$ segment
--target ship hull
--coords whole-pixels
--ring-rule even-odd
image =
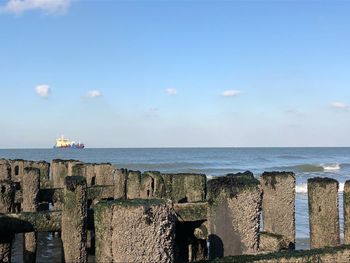
[[[86,147],[83,145],[78,145],[80,146],[74,145],[74,146],[72,145],[70,146],[53,146],[54,149],[82,149]]]

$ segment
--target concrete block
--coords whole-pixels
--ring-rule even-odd
[[[345,183],[344,187],[343,196],[343,200],[344,218],[344,244],[350,244],[350,180],[347,180]]]
[[[259,181],[249,176],[231,176],[217,177],[208,181],[208,199],[209,206],[208,210],[209,244],[209,259],[226,256],[254,253],[258,252],[259,236],[259,230],[261,203],[261,191]]]
[[[22,210],[25,212],[36,212],[38,209],[38,196],[40,188],[40,170],[37,168],[27,167],[24,168],[24,172],[22,180],[22,196],[23,194]],[[36,262],[37,237],[37,233],[33,232],[28,233],[23,233],[23,261],[27,263],[33,262],[34,263]]]
[[[316,248],[339,246],[340,244],[340,240],[338,198],[338,191],[339,183],[334,179],[317,177],[315,178],[308,179],[308,192],[309,214],[310,238],[310,248]]]
[[[263,193],[262,206],[264,231],[284,236],[289,242],[289,247],[293,249],[295,246],[295,175],[291,172],[264,172],[260,178]]]
[[[63,256],[63,262],[78,262],[83,263],[87,262],[87,250],[86,246],[87,230],[87,198],[86,189],[87,191],[86,179],[81,176],[70,176],[65,178],[65,184],[63,197],[64,199],[62,213],[62,230]]]
[[[161,198],[165,197],[166,193],[165,192],[165,185],[162,177],[159,172],[149,171],[142,173],[141,179],[140,194],[140,198],[146,199],[149,198]]]
[[[102,163],[100,164],[95,164],[95,171],[96,181],[96,185],[112,185],[114,184],[114,180],[113,175],[114,177],[114,172],[116,168],[109,163]]]
[[[124,199],[126,198],[126,193],[127,189],[126,188],[127,176],[128,172],[127,169],[118,169],[115,171],[114,178],[115,179],[114,186],[114,198],[117,199],[121,198]]]
[[[11,167],[10,163],[6,160],[5,159],[1,159],[0,162],[0,180],[11,180]]]
[[[140,193],[141,177],[141,172],[137,171],[128,171],[127,179],[126,184],[126,189],[127,189],[126,193],[127,199],[136,199],[140,197]]]
[[[14,203],[15,193],[15,187],[13,182],[9,180],[0,180],[0,213],[7,213],[12,212],[13,207]],[[13,238],[14,238],[14,234],[10,234],[6,235],[0,235],[0,262],[11,262],[11,250]],[[5,169],[6,173],[2,174],[4,175],[8,174],[7,168],[9,165],[5,163],[1,165],[5,165]]]
[[[153,262],[168,263],[173,262],[174,258],[173,250],[174,242],[174,229],[173,210],[171,204],[165,200],[157,199],[151,199],[143,200],[139,199],[129,200],[103,201],[96,205],[95,213],[96,257],[96,262]]]
[[[206,175],[202,174],[173,174],[172,179],[172,199],[175,203],[177,202],[181,203],[190,202],[197,202],[202,201],[206,199]]]

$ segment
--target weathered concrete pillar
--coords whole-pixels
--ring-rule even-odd
[[[259,226],[261,203],[261,196],[260,183],[251,175],[247,175],[241,176],[230,175],[213,179],[208,181],[208,185],[209,209],[208,207],[209,255],[210,259],[226,256],[254,253],[258,251],[259,237]]]
[[[172,199],[172,184],[173,174],[161,174],[162,177],[164,182],[165,188],[165,198]]]
[[[73,172],[72,171],[72,170],[74,166],[75,165],[80,163],[84,163],[78,160],[65,160],[65,161],[67,164],[67,168],[68,176],[74,176]]]
[[[195,202],[204,201],[206,198],[206,175],[202,174],[173,174],[172,179],[172,200],[177,203],[177,202],[181,203],[188,202]]]
[[[157,199],[149,199],[147,200],[135,199],[133,200],[127,200],[105,201],[100,202],[96,205],[94,214],[95,220],[96,246],[96,262],[155,262],[168,263],[173,262],[174,258],[173,248],[174,244],[174,221],[172,205],[165,200]]]
[[[40,171],[40,183],[41,187],[43,187],[47,188],[51,187],[49,175],[50,171],[50,164],[44,161],[31,161],[20,159],[16,159],[12,160],[8,160],[11,166],[11,180],[15,182],[22,182],[22,180],[24,173],[24,169],[28,167],[38,168]]]
[[[0,213],[8,213],[12,212],[13,204],[14,206],[15,191],[15,187],[12,181],[8,180],[0,180]],[[0,235],[0,262],[11,262],[11,247],[14,236],[13,234],[8,234],[10,235]]]
[[[86,178],[87,186],[92,186],[96,185],[95,164],[91,163],[76,163],[72,168],[72,174],[75,176],[81,176],[85,178]],[[87,251],[92,253],[93,252],[94,238],[94,232],[90,230],[87,230],[86,237],[86,247]],[[92,206],[91,205],[91,201],[93,200],[87,200],[88,204],[88,207]]]
[[[33,162],[32,165],[33,168],[38,168],[40,172],[40,187],[45,188],[49,188],[51,185],[49,174],[50,174],[50,163],[43,161],[39,161],[37,162]]]
[[[58,159],[54,159],[51,163],[51,175],[53,183],[53,187],[56,188],[62,188],[64,185],[64,179],[67,175],[68,177],[68,164],[66,161]]]
[[[282,235],[289,244],[289,248],[294,249],[295,247],[295,175],[291,172],[264,172],[260,179],[263,193],[262,206],[264,231],[275,234]]]
[[[84,176],[85,176],[87,182],[87,186],[91,186],[96,185],[96,181],[95,168],[95,164],[89,163],[88,164],[84,164],[85,166],[85,172]],[[72,175],[74,175],[73,173]]]
[[[64,262],[87,262],[86,238],[87,216],[87,202],[86,191],[87,187],[85,178],[81,176],[70,176],[65,178],[64,197],[62,213],[62,232],[63,252]]]
[[[36,212],[38,208],[38,195],[40,188],[40,169],[34,168],[26,167],[28,168],[24,168],[24,172],[22,180],[22,195],[23,199],[22,204],[22,208],[23,212]],[[27,263],[33,262],[35,263],[36,261],[37,237],[37,233],[33,232],[29,233],[24,233],[23,240],[23,261]]]
[[[3,159],[1,159],[0,162],[0,180],[11,180],[11,166],[7,160]]]
[[[115,168],[109,163],[102,163],[100,164],[95,164],[95,167],[96,185],[113,185],[114,183],[113,175]]]
[[[345,183],[344,187],[343,196],[343,201],[344,219],[344,244],[350,245],[350,180],[347,180]]]
[[[161,174],[162,182],[162,197],[171,199],[175,203],[198,202],[206,200],[206,175],[202,174],[191,174],[181,173],[179,174]]]
[[[72,174],[72,170],[73,166],[81,162],[77,160],[69,160],[54,159],[51,163],[51,174],[53,182],[53,187],[56,188],[63,188],[64,186],[64,179],[66,176],[70,176],[74,174]]]
[[[136,199],[140,197],[140,192],[141,176],[141,172],[139,171],[128,171],[128,173],[126,185],[126,193],[127,199]]]
[[[25,161],[21,159],[17,159],[13,160],[8,160],[8,161],[11,166],[11,180],[14,182],[21,182],[22,180],[24,169],[24,165]]]
[[[338,246],[340,245],[339,220],[338,201],[338,181],[334,179],[317,177],[315,178],[308,179],[308,194],[309,214],[310,236],[310,248],[316,248]]]
[[[151,198],[164,198],[165,196],[165,187],[163,179],[159,172],[151,171],[147,171],[142,174],[141,179],[140,198],[144,199]]]
[[[123,169],[118,169],[115,171],[114,178],[114,199],[125,199],[126,197],[126,191],[127,173],[127,169]]]
[[[85,177],[87,182],[87,186],[91,186],[96,184],[96,181],[94,164],[90,163],[78,163],[74,165],[73,165],[71,169],[71,175],[76,176],[81,176]]]

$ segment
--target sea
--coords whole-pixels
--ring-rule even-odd
[[[236,172],[251,171],[257,178],[265,171],[293,171],[296,175],[296,249],[309,249],[309,237],[307,185],[307,179],[314,177],[330,177],[339,181],[339,211],[341,231],[341,238],[343,234],[342,193],[345,181],[350,179],[350,148],[327,148],[133,148],[73,149],[0,149],[0,158],[36,160],[50,161],[54,159],[75,159],[87,162],[109,162],[119,168],[127,168],[133,170],[148,171],[148,170],[173,173],[187,172],[196,173],[204,173],[210,178]],[[51,234],[43,233],[41,235],[38,253],[38,262],[45,262],[49,260],[53,262],[60,261],[61,245],[57,236]],[[21,242],[17,240],[14,249],[14,262],[20,262]]]

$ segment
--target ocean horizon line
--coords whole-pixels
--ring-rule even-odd
[[[350,146],[165,146],[141,147],[131,146],[129,147],[85,147],[83,150],[90,149],[284,149],[288,148],[295,149],[324,149],[335,148],[339,149],[344,148],[350,148]],[[4,148],[0,147],[0,150],[50,150],[50,149],[59,151],[63,150],[67,150],[66,148],[60,149],[55,148],[51,147],[44,148],[40,147],[8,147]],[[73,150],[81,150],[83,149],[70,149]]]

